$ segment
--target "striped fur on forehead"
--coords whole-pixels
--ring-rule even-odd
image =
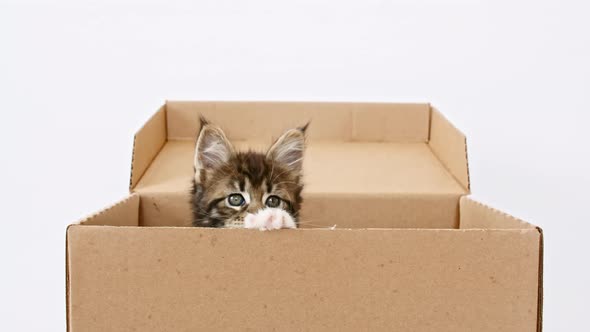
[[[283,199],[286,205],[285,209],[297,220],[302,199],[301,194],[303,186],[300,180],[300,172],[288,168],[260,153],[250,151],[248,152],[237,152],[231,157],[227,164],[212,171],[201,170],[198,183],[194,180],[193,187],[193,197],[192,202],[194,219],[192,223],[196,226],[223,227],[230,220],[243,218],[245,212],[252,212],[252,209],[238,210],[225,206],[225,198],[232,193],[248,192],[252,201],[250,208],[262,208],[264,204],[263,200],[270,194],[277,195]]]

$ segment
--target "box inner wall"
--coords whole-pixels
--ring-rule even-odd
[[[264,153],[276,138],[285,130],[311,119],[304,160],[304,202],[300,219],[302,227],[385,228],[458,228],[459,221],[458,208],[460,197],[470,192],[464,179],[458,179],[453,163],[462,163],[464,152],[464,136],[427,104],[231,102],[169,102],[138,133],[135,150],[141,167],[134,169],[131,190],[141,196],[139,226],[189,226],[191,221],[190,193],[194,171],[193,165],[195,142],[199,127],[199,116],[204,115],[213,123],[220,125],[237,150],[252,150]],[[457,142],[446,139],[455,136]],[[143,156],[146,150],[153,156]],[[431,134],[436,142],[430,142]]]

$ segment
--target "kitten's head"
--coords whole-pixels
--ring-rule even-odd
[[[191,201],[193,212],[193,225],[204,227],[242,227],[244,219],[250,214],[255,214],[266,208],[283,209],[297,222],[301,202],[303,153],[305,144],[305,133],[307,126],[288,130],[265,153],[251,152],[237,152],[227,138],[221,128],[201,118],[201,126],[196,145],[194,163],[195,173]]]

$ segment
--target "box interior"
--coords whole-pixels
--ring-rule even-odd
[[[403,194],[465,194],[466,190],[457,182],[432,152],[427,143],[321,142],[309,143],[305,152],[304,167],[305,195],[328,194],[371,194],[380,195]],[[192,140],[172,140],[165,143],[161,150],[134,189],[134,191],[142,193],[188,191],[194,174],[193,163],[195,144]],[[234,141],[234,146],[241,150],[251,150],[263,152],[271,145],[259,142]]]
[[[301,227],[329,227],[335,225],[347,228],[458,228],[459,220],[458,208],[460,197],[469,193],[469,184],[465,137],[437,111],[427,104],[330,103],[232,102],[173,102],[169,101],[152,117],[136,135],[135,139],[130,190],[142,197],[139,217],[141,226],[190,226],[189,192],[193,175],[193,162],[196,137],[199,130],[199,116],[205,116],[210,122],[220,125],[237,149],[248,149],[264,152],[279,135],[286,130],[310,122],[304,161],[304,204],[301,213]]]

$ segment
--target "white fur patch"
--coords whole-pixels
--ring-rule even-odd
[[[282,229],[282,228],[293,229],[298,228],[294,220],[290,214],[284,210],[276,208],[265,208],[254,214],[248,213],[244,219],[244,228],[251,229],[258,229],[262,231]]]

